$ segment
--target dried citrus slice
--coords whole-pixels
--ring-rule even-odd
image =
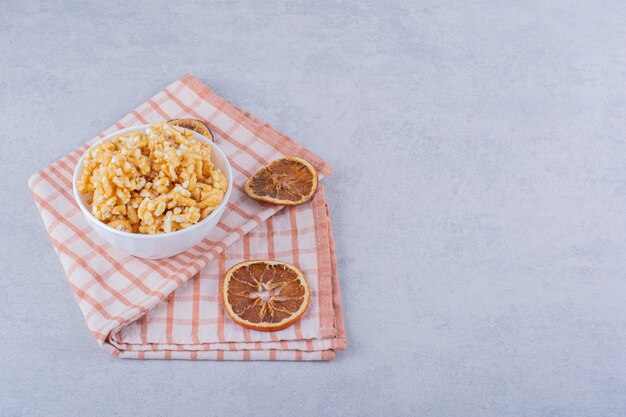
[[[313,166],[307,161],[298,157],[293,156],[291,157],[284,157],[274,161],[266,165],[249,178],[245,184],[244,189],[247,195],[254,199],[268,203],[284,205],[299,205],[311,199],[317,188],[318,182],[317,174]]]
[[[262,260],[253,260],[239,263],[228,270],[225,276],[222,290],[225,307],[228,313],[237,324],[250,329],[264,331],[274,331],[287,328],[300,318],[307,308],[310,300],[310,290],[305,276],[299,269],[290,264],[276,261]]]
[[[199,120],[195,119],[174,119],[169,121],[168,120],[168,124],[173,125],[192,130],[204,136],[214,142],[215,140],[211,131],[207,125],[203,122]]]

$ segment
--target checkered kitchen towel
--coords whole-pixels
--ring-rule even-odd
[[[72,290],[92,334],[105,349],[122,358],[156,359],[293,360],[329,360],[335,358],[335,351],[345,349],[345,337],[340,301],[336,261],[328,211],[321,185],[312,202],[297,207],[285,208],[260,204],[243,194],[242,185],[248,177],[264,164],[286,155],[297,155],[311,161],[321,178],[331,173],[331,167],[294,141],[218,96],[194,76],[185,75],[145,102],[109,129],[81,147],[33,175],[28,183],[53,245],[65,270]],[[216,229],[199,245],[171,258],[154,261],[132,257],[102,242],[87,224],[73,199],[71,181],[74,168],[80,157],[91,144],[117,129],[183,117],[191,117],[206,121],[212,129],[219,145],[228,156],[234,171],[234,188],[228,207]],[[224,272],[237,262],[263,258],[279,260],[295,264],[307,275],[312,291],[310,307],[298,322],[285,330],[267,333],[245,329],[235,324],[225,312],[219,289]]]

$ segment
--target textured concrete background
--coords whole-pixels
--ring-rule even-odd
[[[493,2],[335,2],[323,4],[264,2],[185,2],[175,7],[151,1],[53,4],[3,1],[0,5],[0,232],[0,416],[304,415],[543,416],[619,416],[626,411],[626,12],[622,2],[565,2],[561,4]],[[350,349],[331,363],[293,363],[143,362],[118,360],[99,349],[88,333],[26,187],[27,176],[95,135],[186,71],[197,75],[218,93],[289,134],[332,163],[337,171],[326,182],[336,236]]]

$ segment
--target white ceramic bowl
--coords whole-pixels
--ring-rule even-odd
[[[91,194],[81,194],[77,187],[77,182],[81,178],[83,170],[83,161],[88,152],[95,146],[104,141],[110,140],[123,133],[140,130],[144,131],[149,125],[140,125],[119,130],[105,137],[88,149],[78,162],[73,177],[73,189],[75,198],[86,220],[94,231],[107,243],[132,255],[147,259],[161,259],[176,255],[194,246],[204,239],[209,232],[215,228],[225,210],[233,188],[233,175],[231,166],[224,152],[214,143],[198,133],[194,132],[194,139],[207,143],[211,146],[211,157],[213,164],[223,172],[228,182],[228,187],[223,200],[216,210],[195,225],[173,232],[153,235],[132,233],[117,230],[96,219],[91,212],[91,205],[87,202],[91,198]]]

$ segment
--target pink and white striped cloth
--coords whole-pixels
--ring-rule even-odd
[[[151,359],[284,360],[334,360],[336,350],[345,350],[346,342],[340,299],[338,275],[329,215],[322,185],[311,202],[292,208],[262,205],[243,194],[242,183],[262,165],[285,155],[301,156],[312,163],[322,179],[331,173],[330,166],[294,141],[217,95],[194,76],[185,75],[142,104],[113,126],[81,147],[33,175],[29,181],[29,186],[53,245],[66,272],[69,283],[92,334],[105,349],[122,358]],[[164,260],[152,261],[132,257],[102,242],[87,224],[74,201],[71,182],[74,168],[80,157],[91,144],[113,131],[126,127],[184,117],[203,119],[211,128],[221,149],[227,154],[234,171],[234,188],[228,208],[216,229],[200,244],[179,255]],[[306,274],[312,290],[310,306],[300,320],[285,330],[267,333],[245,329],[235,324],[225,312],[219,289],[224,272],[236,263],[251,259],[274,259],[295,264]]]

